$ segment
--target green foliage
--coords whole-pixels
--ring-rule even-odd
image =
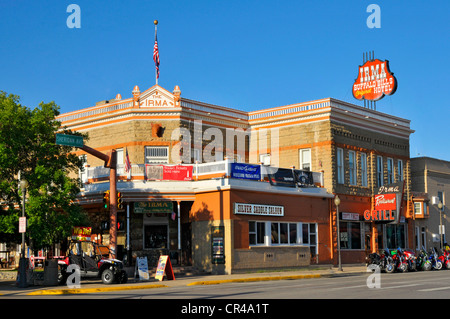
[[[59,108],[54,102],[46,103],[41,102],[38,107],[32,110],[20,104],[18,95],[8,95],[0,90],[0,221],[0,241],[19,241],[18,226],[18,218],[22,213],[22,192],[19,188],[17,172],[21,171],[21,178],[25,178],[29,184],[26,194],[26,213],[28,221],[27,235],[33,248],[38,249],[59,242],[69,236],[73,226],[82,226],[86,224],[87,218],[80,206],[75,203],[76,196],[79,192],[79,178],[70,178],[70,172],[74,176],[78,176],[78,171],[82,166],[80,159],[72,152],[72,147],[55,145],[55,132],[61,132],[67,134],[87,136],[61,128],[61,123],[54,119],[59,113]]]

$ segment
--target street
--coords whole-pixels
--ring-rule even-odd
[[[225,283],[210,285],[203,285],[193,286],[181,285],[150,289],[123,290],[113,291],[101,291],[85,294],[75,294],[32,296],[24,294],[20,295],[14,294],[5,294],[0,298],[51,299],[169,299],[230,299],[239,300],[248,299],[266,301],[272,299],[417,299],[450,299],[450,271],[442,270],[438,271],[398,273],[389,274],[381,273],[379,281],[375,281],[372,273],[341,276],[294,280],[275,280],[238,283]],[[379,286],[374,285],[379,282]]]

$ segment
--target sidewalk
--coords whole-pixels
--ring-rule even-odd
[[[208,285],[213,285],[225,283],[244,282],[286,280],[291,280],[351,275],[366,273],[367,267],[361,264],[355,265],[342,265],[343,270],[339,271],[336,267],[328,266],[323,266],[303,268],[298,270],[276,271],[256,273],[248,273],[225,275],[183,275],[177,276],[175,273],[175,280],[167,280],[159,281],[151,276],[149,281],[140,281],[129,278],[128,282],[124,284],[119,284],[105,285],[99,280],[88,279],[86,280],[81,280],[81,288],[77,289],[71,289],[66,286],[30,286],[26,288],[18,288],[14,280],[0,280],[0,297],[15,296],[54,296],[59,295],[96,293],[106,291],[114,291],[140,289],[151,289],[169,287],[185,286]]]

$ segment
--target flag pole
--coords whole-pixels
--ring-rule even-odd
[[[156,45],[157,37],[157,28],[158,20],[154,20],[155,28],[155,43]],[[158,70],[156,66],[155,71],[156,86],[157,84],[158,86]],[[156,64],[156,61],[155,62]]]

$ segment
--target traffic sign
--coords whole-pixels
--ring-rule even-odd
[[[60,145],[71,146],[80,148],[84,146],[83,137],[81,136],[70,135],[64,134],[56,134],[56,144]]]

